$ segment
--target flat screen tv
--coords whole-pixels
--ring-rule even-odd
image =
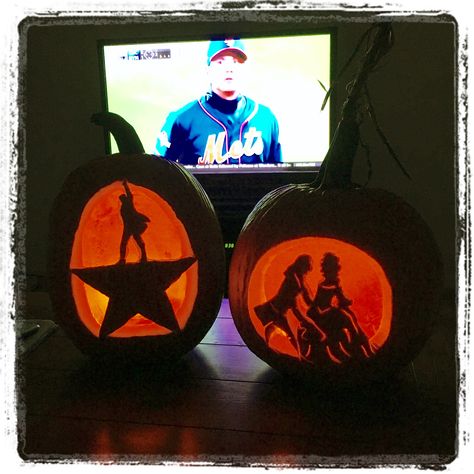
[[[241,35],[218,38],[224,41],[231,39],[244,49],[246,60],[241,66],[239,92],[256,103],[260,110],[270,110],[277,124],[278,145],[280,152],[277,158],[254,160],[246,158],[268,144],[265,140],[259,142],[259,126],[250,122],[237,139],[228,136],[223,122],[217,129],[210,130],[205,140],[206,148],[195,161],[171,156],[195,173],[262,173],[286,171],[317,170],[328,150],[331,134],[331,110],[329,102],[322,108],[327,89],[330,85],[335,31],[319,29],[308,32],[259,36]],[[133,40],[101,41],[99,46],[105,110],[119,114],[135,128],[147,153],[166,156],[177,134],[172,132],[176,117],[187,105],[193,103],[199,108],[198,99],[206,100],[212,88],[209,64],[209,47],[211,38],[202,36],[181,40],[161,38],[138,42]],[[207,133],[205,121],[197,117],[194,129],[201,127],[200,133]],[[113,137],[109,137],[107,152],[118,152]],[[269,116],[262,116],[262,127],[268,126]]]

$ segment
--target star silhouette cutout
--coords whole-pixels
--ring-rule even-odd
[[[71,269],[72,273],[79,277],[82,281],[109,297],[108,303],[99,333],[99,338],[103,339],[124,325],[134,316],[139,313],[157,324],[165,327],[174,332],[181,331],[172,307],[165,290],[174,282],[196,261],[196,257],[187,257],[176,260],[162,261],[148,261],[136,263],[118,263],[113,265],[75,269]]]

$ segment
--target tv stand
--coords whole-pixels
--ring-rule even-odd
[[[316,177],[317,171],[310,171],[263,173],[226,173],[212,174],[196,173],[195,177],[203,187],[213,204],[222,229],[228,270],[234,246],[246,219],[257,203],[261,199],[269,192],[277,188],[291,183],[298,184],[310,182]]]

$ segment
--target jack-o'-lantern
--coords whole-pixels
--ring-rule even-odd
[[[119,153],[89,162],[70,174],[56,200],[51,214],[50,259],[51,297],[59,322],[82,350],[89,353],[141,357],[176,358],[190,350],[203,338],[215,319],[221,303],[225,268],[222,238],[219,225],[211,203],[197,181],[180,165],[152,155]]]
[[[229,272],[229,301],[236,327],[250,349],[269,364],[284,373],[326,381],[332,384],[362,383],[388,376],[412,359],[429,336],[442,283],[441,261],[438,249],[430,230],[415,210],[400,198],[385,190],[357,186],[351,182],[352,166],[359,139],[356,102],[367,72],[363,65],[344,106],[342,117],[318,178],[310,184],[288,185],[275,190],[263,198],[248,217],[235,246]],[[382,27],[381,34],[391,33]]]

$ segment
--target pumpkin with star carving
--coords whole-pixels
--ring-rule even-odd
[[[128,357],[174,359],[186,353],[202,340],[214,321],[222,300],[225,263],[220,227],[209,199],[195,178],[179,165],[158,157],[141,153],[120,153],[88,162],[69,174],[51,210],[49,266],[51,299],[59,322],[80,349],[87,353]]]

